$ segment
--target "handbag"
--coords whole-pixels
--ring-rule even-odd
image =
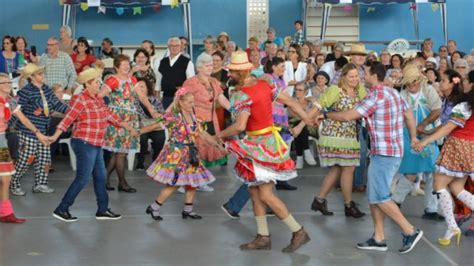
[[[189,142],[190,142],[189,146],[189,161],[192,167],[198,167],[200,162],[197,148],[193,141],[192,141],[190,132],[188,130],[187,124],[186,120],[183,115],[181,115],[184,123],[185,125],[186,134]],[[193,118],[193,123],[197,123],[194,120]]]

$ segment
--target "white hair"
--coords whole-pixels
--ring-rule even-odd
[[[169,46],[171,42],[175,41],[180,42],[180,39],[177,37],[172,37],[170,38],[169,38],[167,43]]]
[[[70,37],[72,36],[72,32],[71,28],[67,25],[63,25],[60,29],[60,31],[62,31],[66,32],[66,34]]]
[[[211,63],[213,59],[212,56],[206,53],[202,53],[201,56],[200,54],[196,60],[196,68],[199,68],[206,64]]]

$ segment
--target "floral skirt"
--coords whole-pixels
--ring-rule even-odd
[[[215,178],[212,173],[205,168],[201,161],[198,166],[192,166],[190,163],[189,146],[177,145],[168,143],[164,147],[157,158],[146,171],[149,177],[158,182],[166,185],[175,186],[183,186],[200,187],[211,183],[215,181]]]
[[[474,180],[474,141],[454,137],[450,136],[445,142],[442,149],[437,161],[436,166],[437,172],[450,176],[461,178],[469,175]]]
[[[360,162],[360,144],[357,139],[349,138],[334,137],[323,135],[321,135],[318,144],[321,166],[324,167],[330,167],[335,165],[344,166],[359,166]]]
[[[226,148],[237,156],[237,160],[234,171],[237,178],[250,186],[255,186],[265,183],[290,180],[297,176],[294,162],[289,155],[290,150],[281,146],[281,155],[278,151],[275,139],[270,133],[266,135],[251,136],[238,140],[230,140],[226,141]]]
[[[7,143],[7,141],[5,133],[0,133],[0,176],[11,176],[16,173],[15,172],[15,167],[11,158]]]
[[[114,126],[115,125],[109,125],[104,139],[104,144],[103,148],[109,151],[118,153],[139,152],[140,148],[140,141],[139,137],[132,137],[129,132],[129,131],[123,128]],[[120,117],[121,121],[128,122],[134,128],[138,130],[139,128],[139,118],[138,114],[132,111],[122,108],[114,107],[109,107],[111,111]]]

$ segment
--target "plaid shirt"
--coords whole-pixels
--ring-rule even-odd
[[[120,118],[109,110],[105,104],[102,98],[96,98],[91,96],[87,90],[84,90],[81,94],[74,96],[71,101],[71,107],[57,128],[64,132],[71,124],[75,123],[72,134],[73,138],[81,139],[94,146],[100,147],[103,146],[105,133],[109,124],[120,125]]]
[[[40,93],[40,89],[31,83],[29,83],[17,92],[18,99],[18,103],[21,107],[24,114],[35,126],[42,134],[46,135],[53,111],[65,113],[69,106],[61,102],[55,95],[48,85],[43,84],[42,89],[45,97],[48,104],[49,112],[48,116],[45,115],[43,101]],[[22,123],[18,123],[17,126],[19,131],[27,136],[27,137],[36,139],[35,134],[25,127]]]
[[[369,94],[360,103],[356,105],[355,110],[366,118],[371,142],[371,154],[384,156],[399,157],[403,157],[403,140],[404,114],[409,108],[407,103],[402,99],[400,95],[395,89],[379,84],[371,90]]]
[[[305,40],[303,30],[297,30],[299,31],[295,32],[292,43],[294,44],[303,45],[303,44]]]
[[[54,84],[59,84],[65,89],[74,87],[77,76],[74,65],[70,56],[63,52],[59,51],[57,57],[53,58],[47,53],[41,56],[39,61],[40,65],[45,67],[46,82],[44,82],[50,86]]]

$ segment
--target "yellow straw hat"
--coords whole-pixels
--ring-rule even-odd
[[[351,49],[349,51],[345,52],[345,55],[349,55],[347,56],[354,55],[361,55],[366,56],[367,54],[366,50],[365,49],[365,45],[361,43],[355,43],[351,45]]]
[[[98,78],[102,76],[102,70],[95,68],[88,68],[80,73],[77,78],[76,80],[79,84],[83,84],[93,79],[94,79]]]
[[[402,80],[400,82],[401,85],[405,85],[419,81],[419,82],[423,83],[427,81],[427,79],[426,78],[418,67],[418,66],[419,65],[411,63],[413,64],[406,65],[402,70],[403,76]]]
[[[41,71],[44,71],[45,68],[43,66],[39,66],[35,64],[31,63],[28,63],[21,71],[21,77],[25,78],[29,78],[34,74]]]
[[[231,60],[230,64],[226,66],[227,69],[232,70],[236,70],[241,71],[250,70],[255,68],[255,66],[248,61],[248,57],[246,52],[241,51],[237,51],[233,53],[232,52]]]

